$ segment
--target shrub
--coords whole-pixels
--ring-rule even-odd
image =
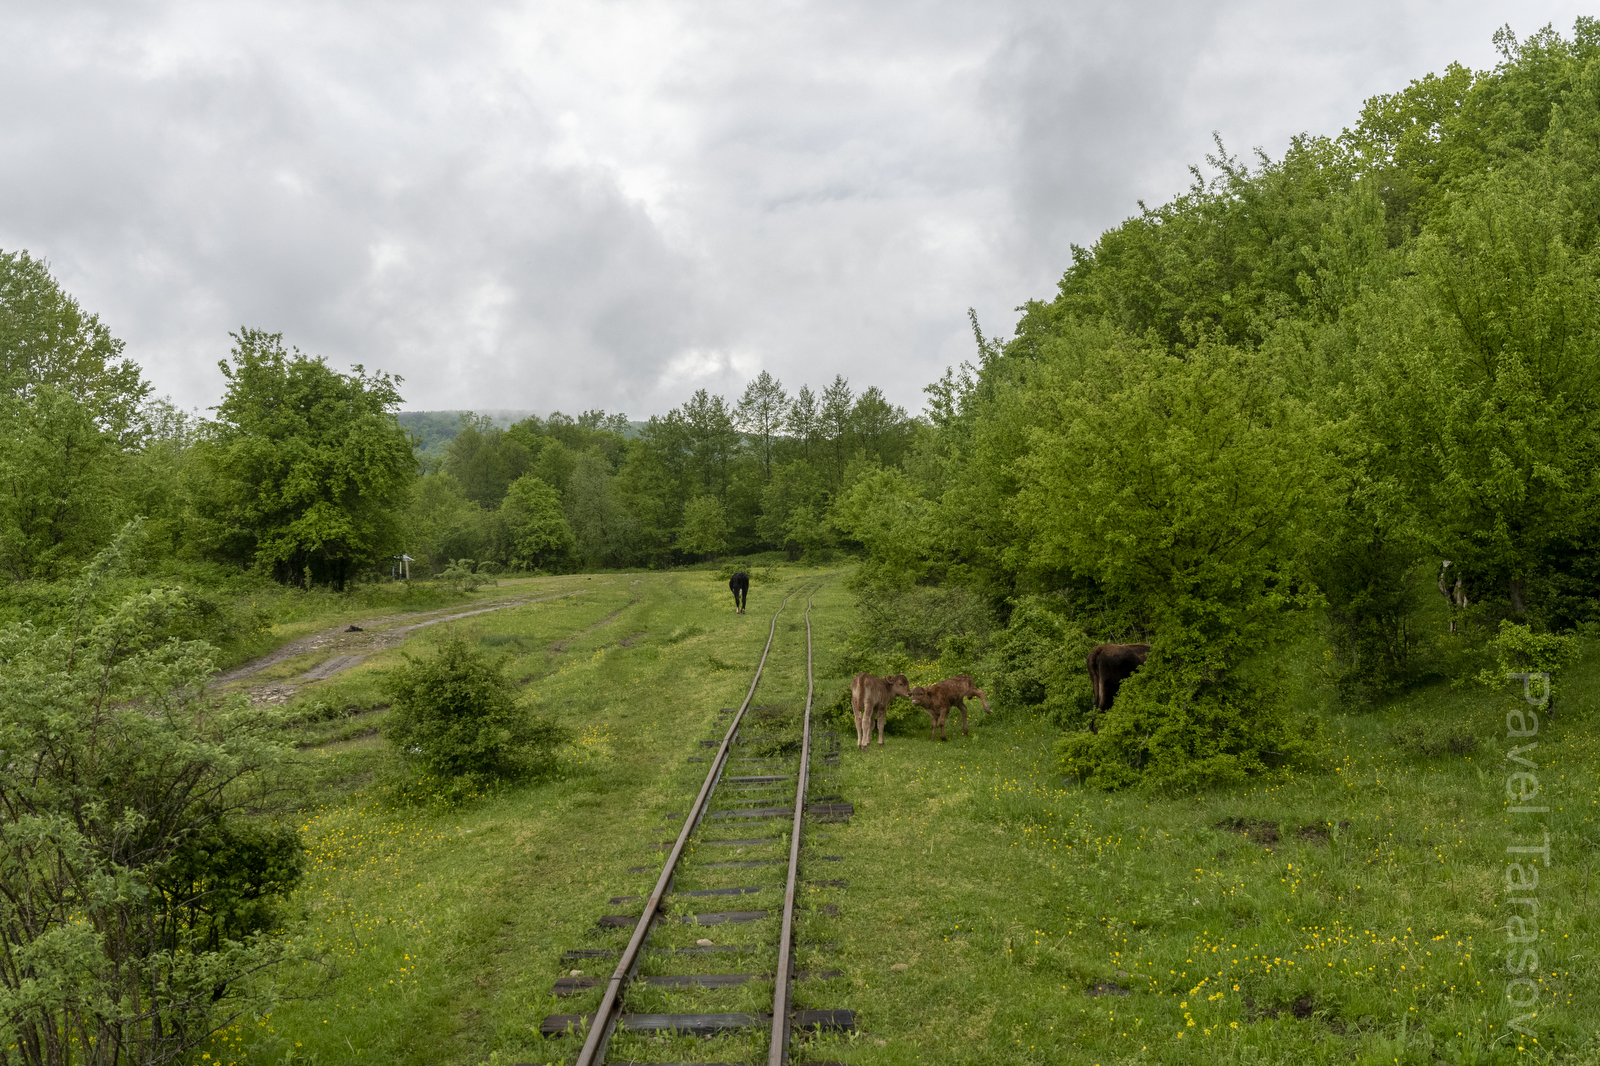
[[[1474,679],[1480,684],[1496,690],[1504,687],[1512,674],[1555,674],[1578,658],[1580,648],[1576,637],[1565,635],[1533,632],[1529,626],[1502,619],[1498,633],[1488,642],[1488,649],[1495,659],[1495,666],[1480,671]]]
[[[272,984],[249,979],[287,956],[279,903],[299,878],[301,849],[295,829],[253,821],[246,813],[268,807],[287,757],[278,713],[207,692],[216,649],[167,636],[187,607],[181,592],[157,589],[118,599],[107,595],[138,531],[134,525],[94,561],[71,592],[76,618],[49,632],[23,622],[0,629],[0,814],[0,940],[7,946],[0,974],[0,1050],[0,1062],[35,1064],[187,1061],[188,1054],[237,1017],[271,1010]]]
[[[1098,733],[1067,733],[1056,745],[1064,770],[1092,786],[1114,790],[1137,783],[1179,791],[1212,784],[1237,784],[1251,775],[1284,765],[1305,762],[1313,753],[1317,720],[1292,714],[1282,692],[1268,685],[1248,682],[1236,674],[1222,675],[1209,663],[1172,658],[1156,646],[1145,666],[1124,682],[1111,709],[1098,716]]]
[[[409,656],[385,683],[392,710],[385,732],[403,758],[419,763],[440,776],[518,780],[546,769],[553,760],[554,748],[571,738],[569,731],[515,706],[514,686],[505,678],[500,663],[492,663],[463,639],[446,640],[434,658],[418,659]]]
[[[486,585],[497,585],[497,581],[489,574],[493,573],[492,564],[482,564],[475,569],[473,560],[464,558],[455,560],[438,576],[438,580],[447,584],[459,591],[473,591]]]

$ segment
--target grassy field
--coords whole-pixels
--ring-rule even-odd
[[[846,727],[844,762],[827,786],[857,806],[851,823],[816,827],[807,854],[841,855],[822,875],[850,883],[816,897],[839,905],[838,917],[807,916],[802,967],[844,970],[844,978],[797,986],[800,1007],[854,1007],[861,1031],[804,1048],[799,1060],[859,1063],[1600,1062],[1600,985],[1589,878],[1598,836],[1600,657],[1590,654],[1570,673],[1559,710],[1531,739],[1507,740],[1505,719],[1516,695],[1430,686],[1365,715],[1343,716],[1310,698],[1325,719],[1325,769],[1182,799],[1088,792],[1065,785],[1051,753],[1056,730],[1014,707],[974,716],[971,736],[935,745],[922,727],[858,755]],[[307,723],[300,736],[315,802],[300,814],[313,866],[296,900],[307,920],[306,943],[332,962],[284,975],[293,998],[217,1041],[210,1062],[546,1063],[571,1059],[575,1043],[536,1035],[544,1014],[584,1011],[592,1002],[551,997],[563,950],[621,944],[593,927],[611,896],[647,890],[663,827],[692,794],[705,765],[687,761],[716,730],[716,711],[741,699],[781,591],[825,579],[816,598],[819,704],[829,704],[846,679],[826,675],[853,619],[839,574],[779,565],[752,592],[752,614],[734,616],[724,584],[709,572],[551,579],[548,590],[583,592],[416,631],[404,648],[415,654],[453,632],[505,653],[532,706],[578,731],[558,780],[449,805],[397,797],[385,784],[375,683],[400,653],[386,650],[349,672],[302,686],[294,706],[320,701],[350,713]],[[799,600],[785,614],[758,703],[793,704],[804,696]],[[639,1061],[738,1061],[755,1050],[737,1043],[634,1040],[617,1048]],[[1394,740],[1415,724],[1466,723],[1478,745],[1468,754],[1421,755]],[[657,1009],[752,1009],[761,988],[654,996]],[[1551,838],[1536,888],[1507,892],[1508,845],[1542,844]],[[1536,772],[1546,813],[1510,813],[1508,774]],[[1508,943],[1508,915],[1528,915],[1537,899],[1537,941]],[[1312,678],[1315,655],[1307,650],[1284,669]],[[1508,975],[1508,949],[1528,970]],[[746,869],[724,883],[753,884]]]

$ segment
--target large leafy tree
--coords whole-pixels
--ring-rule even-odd
[[[339,588],[363,568],[374,566],[403,548],[401,515],[416,468],[410,440],[396,419],[399,379],[381,372],[370,375],[357,365],[351,374],[340,374],[320,359],[285,350],[280,335],[246,328],[236,335],[231,359],[220,364],[229,384],[200,445],[213,475],[213,498],[208,502],[209,538],[213,551],[239,562],[268,568],[279,581],[300,584],[329,583]]]
[[[141,408],[150,392],[135,363],[122,357],[122,342],[111,336],[108,328],[59,287],[45,263],[26,254],[0,252],[0,566],[15,579],[56,577],[64,563],[85,558],[109,539],[118,518],[119,481],[129,453],[140,442]]]
[[[1017,504],[1033,564],[1085,579],[1144,618],[1153,632],[1152,662],[1124,690],[1096,733],[1073,735],[1066,753],[1071,767],[1101,784],[1117,785],[1146,774],[1175,782],[1240,777],[1297,748],[1297,729],[1270,688],[1241,685],[1233,674],[1242,662],[1284,632],[1286,608],[1301,606],[1304,581],[1299,561],[1321,508],[1329,473],[1313,419],[1261,357],[1222,346],[1205,345],[1180,359],[1159,348],[1127,343],[1072,353],[1076,357],[1047,365],[1033,381],[1039,403],[1050,405],[1056,424],[1034,430],[1035,450],[1020,463],[1026,477]]]
[[[510,557],[513,562],[534,569],[555,570],[568,565],[575,548],[575,538],[562,508],[560,493],[537,477],[528,473],[512,483],[501,505],[501,512],[510,544]]]

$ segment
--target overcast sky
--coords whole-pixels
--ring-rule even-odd
[[[216,403],[231,329],[261,327],[341,368],[357,362],[403,375],[407,407],[665,412],[701,386],[733,396],[762,368],[793,388],[843,375],[917,411],[924,384],[973,351],[964,312],[975,306],[987,333],[1010,334],[1021,301],[1052,295],[1073,244],[1182,189],[1218,131],[1232,151],[1280,154],[1294,132],[1335,133],[1354,122],[1362,100],[1456,61],[1484,69],[1496,62],[1490,35],[1506,21],[1523,37],[1550,21],[1567,34],[1581,6],[1557,2],[1106,2],[600,3],[116,2],[48,4],[0,2],[0,244],[48,259],[59,280],[122,339],[159,390],[187,408]]]

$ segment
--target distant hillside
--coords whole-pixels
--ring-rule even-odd
[[[425,455],[442,455],[449,442],[460,432],[462,414],[473,414],[488,417],[496,427],[506,428],[533,415],[545,416],[536,411],[498,409],[478,411],[446,410],[438,411],[408,411],[399,413],[398,418],[401,425],[416,437],[416,450]],[[636,436],[646,423],[641,421],[629,421],[628,437]]]

